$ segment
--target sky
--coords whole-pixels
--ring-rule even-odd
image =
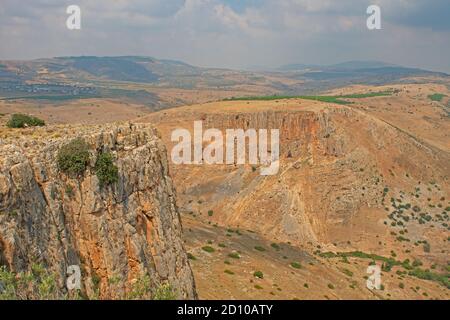
[[[69,0],[0,0],[0,60],[29,59],[62,56],[94,55],[101,56],[136,55],[179,60],[198,66],[246,69],[254,67],[271,68],[293,63],[308,64],[331,64],[353,60],[374,60],[450,73],[450,0]],[[78,5],[81,9],[81,30],[69,30],[66,26],[67,15],[66,8],[70,5]],[[380,5],[382,30],[369,30],[366,25],[368,5]]]

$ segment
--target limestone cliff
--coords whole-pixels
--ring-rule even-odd
[[[162,132],[163,140],[170,146],[171,130],[181,127],[191,130],[194,121],[202,119],[204,128],[217,128],[223,132],[227,129],[279,129],[281,157],[279,174],[274,176],[260,176],[256,166],[219,165],[186,166],[171,165],[182,211],[201,214],[210,209],[215,213],[206,221],[224,226],[252,230],[269,238],[301,245],[311,243],[315,245],[358,243],[363,249],[376,247],[380,241],[372,239],[391,237],[388,205],[391,198],[397,198],[412,206],[432,208],[413,192],[425,182],[438,184],[434,192],[428,191],[425,200],[444,201],[448,193],[449,158],[448,154],[384,121],[349,106],[329,106],[306,101],[273,102],[260,101],[251,103],[225,102],[180,108],[153,114],[147,118]],[[440,238],[447,226],[436,224],[435,229]],[[442,214],[442,209],[435,207],[434,214]],[[423,231],[416,232],[419,240]]]
[[[169,173],[166,151],[155,130],[145,125],[136,126],[130,124],[121,126],[85,127],[71,127],[40,129],[25,129],[14,137],[0,141],[0,264],[16,272],[26,270],[33,263],[40,263],[57,274],[59,290],[64,291],[67,267],[71,265],[79,265],[82,273],[82,289],[89,297],[99,291],[101,299],[121,296],[142,274],[149,274],[152,289],[164,283],[169,283],[179,299],[196,299],[194,279],[181,238],[182,229],[173,186]],[[88,143],[91,155],[88,169],[82,177],[76,178],[67,176],[58,169],[56,158],[59,148],[75,137],[81,137]],[[99,152],[112,152],[119,171],[119,181],[113,185],[101,188],[97,177],[92,169]]]

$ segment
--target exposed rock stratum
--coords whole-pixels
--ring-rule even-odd
[[[164,283],[169,283],[179,299],[195,299],[196,294],[193,276],[181,238],[182,229],[173,185],[169,173],[166,150],[155,130],[149,126],[128,124],[97,127],[70,127],[39,129],[25,129],[18,139],[0,140],[0,265],[6,265],[11,271],[18,272],[26,270],[34,263],[40,263],[57,275],[59,290],[64,291],[67,267],[71,265],[79,265],[82,273],[82,287],[87,296],[92,296],[97,289],[101,298],[109,298],[125,292],[143,274],[148,274],[153,289]],[[89,167],[83,176],[78,178],[70,177],[59,171],[56,161],[58,150],[74,137],[81,137],[88,143],[91,155]],[[107,151],[113,153],[119,172],[119,181],[112,186],[100,187],[98,179],[93,170],[98,153]],[[112,287],[111,279],[119,283]]]

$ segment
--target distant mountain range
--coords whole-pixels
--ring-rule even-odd
[[[255,89],[266,93],[295,94],[309,93],[356,83],[363,84],[382,84],[400,81],[409,77],[426,76],[449,77],[447,74],[400,66],[374,61],[353,61],[327,66],[296,64],[286,65],[271,71],[247,71],[196,67],[180,61],[157,59],[151,57],[131,56],[103,57],[87,56],[78,57],[61,57],[23,61],[0,61],[0,97],[11,99],[36,97],[66,99],[85,97],[124,97],[155,106],[158,99],[148,88],[174,88],[187,90],[192,89],[228,91]]]
[[[278,68],[279,71],[298,71],[312,69],[322,69],[345,70],[353,70],[374,68],[378,68],[393,67],[398,65],[396,65],[382,62],[378,61],[349,61],[331,65],[319,65],[297,64],[292,64],[284,65]]]
[[[78,57],[59,57],[47,59],[39,59],[28,61],[0,61],[0,80],[4,80],[8,77],[17,80],[33,79],[40,76],[45,77],[53,77],[57,78],[63,74],[65,78],[94,80],[93,79],[149,83],[154,83],[167,76],[192,74],[199,75],[199,68],[194,67],[182,62],[169,60],[160,60],[149,57],[128,56],[110,57],[82,56]]]
[[[376,61],[350,61],[326,66],[296,64],[284,65],[277,69],[280,72],[297,73],[297,77],[302,77],[306,79],[322,81],[342,79],[355,80],[363,81],[372,76],[377,82],[381,79],[388,80],[395,80],[400,78],[416,76],[439,76],[446,77],[450,75],[442,72],[437,72],[429,71],[417,68],[411,68],[382,62]]]

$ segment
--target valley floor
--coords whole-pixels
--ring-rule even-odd
[[[284,300],[300,299],[304,300],[331,299],[449,299],[450,291],[439,283],[423,280],[407,275],[399,275],[400,267],[394,267],[391,271],[382,273],[382,290],[369,290],[366,286],[368,274],[367,269],[372,260],[357,258],[321,258],[313,247],[298,247],[285,243],[273,242],[251,231],[228,228],[209,223],[208,218],[187,213],[182,214],[185,246],[189,254],[198,293],[200,299],[239,300],[239,299]]]

